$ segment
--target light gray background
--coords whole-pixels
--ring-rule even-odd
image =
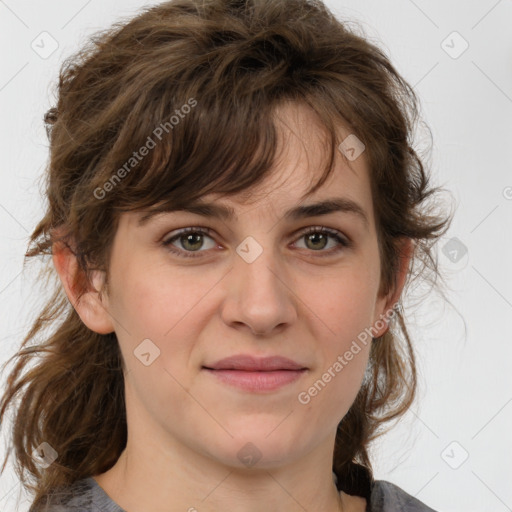
[[[511,240],[512,202],[512,0],[495,1],[331,0],[326,3],[340,16],[359,21],[372,41],[383,47],[397,68],[420,95],[424,121],[431,127],[434,140],[430,161],[435,182],[451,190],[457,210],[451,230],[437,247],[440,267],[449,280],[448,296],[453,305],[445,303],[439,294],[427,291],[407,308],[420,371],[420,394],[413,408],[393,430],[380,439],[372,454],[376,477],[392,481],[438,511],[512,511],[512,378],[511,374],[512,348],[509,322],[512,318],[512,244]],[[53,101],[50,92],[62,61],[94,31],[155,2],[144,3],[139,0],[0,1],[1,72],[0,76],[1,134],[0,241],[2,254],[0,272],[1,364],[16,351],[42,299],[33,282],[34,270],[21,274],[27,239],[43,212],[38,179],[46,165],[48,144],[41,117]],[[12,458],[0,479],[0,510],[7,512],[28,510],[29,500],[12,472]],[[59,46],[50,56],[40,56],[31,45],[52,49],[46,30]],[[4,457],[7,428],[3,429],[0,456]]]

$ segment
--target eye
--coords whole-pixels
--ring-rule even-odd
[[[173,253],[185,257],[197,257],[193,252],[205,252],[197,250],[203,246],[203,244],[201,237],[207,236],[211,239],[209,235],[212,231],[208,228],[202,228],[190,227],[179,230],[177,234],[168,239],[163,241],[162,244],[166,247]],[[176,240],[179,242],[185,250],[176,248],[173,244]],[[214,242],[213,247],[216,246]]]
[[[351,247],[351,241],[341,235],[341,233],[336,230],[319,226],[315,226],[301,232],[299,239],[304,239],[306,244],[306,248],[312,248],[313,252],[317,252],[326,253],[319,256],[328,256],[337,253],[346,248]],[[323,250],[328,244],[328,238],[335,241],[334,247],[327,251]]]
[[[213,242],[209,248],[215,247],[216,245],[211,236],[212,230],[208,228],[189,227],[180,230],[173,236],[163,241],[162,245],[166,247],[171,252],[181,257],[199,257],[201,252],[206,252],[200,250],[204,245],[204,237],[210,238]],[[299,240],[304,238],[306,245],[306,249],[310,249],[313,252],[325,253],[318,256],[326,256],[331,255],[351,246],[351,241],[344,237],[336,230],[319,226],[315,226],[303,231],[299,234]],[[324,250],[328,243],[329,239],[334,240],[334,247],[328,250]],[[175,241],[180,244],[181,248],[175,246]]]

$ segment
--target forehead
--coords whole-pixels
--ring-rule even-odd
[[[203,201],[227,203],[233,210],[247,210],[262,205],[275,211],[284,211],[300,203],[306,204],[329,198],[344,198],[360,205],[367,215],[369,223],[373,217],[373,209],[370,176],[363,148],[348,128],[340,122],[337,128],[336,145],[346,141],[342,146],[343,151],[336,146],[334,168],[325,182],[312,196],[307,192],[320,177],[329,157],[328,135],[314,110],[303,104],[291,102],[276,108],[275,116],[278,135],[276,156],[271,175],[260,185],[231,196],[222,196],[214,193],[203,196]],[[355,150],[363,151],[353,160],[344,158],[344,154],[351,156],[358,154],[350,151],[350,147],[355,145]]]
[[[282,105],[274,111],[277,131],[277,149],[272,171],[265,180],[256,186],[233,195],[225,196],[214,193],[203,195],[200,202],[215,205],[217,209],[217,216],[226,220],[234,220],[254,209],[260,212],[271,211],[276,215],[282,217],[286,211],[291,211],[296,205],[309,205],[326,199],[341,198],[346,200],[342,208],[350,210],[349,202],[356,203],[364,213],[367,219],[368,229],[373,225],[373,209],[369,173],[364,151],[356,158],[351,160],[344,157],[341,149],[335,148],[334,168],[325,183],[312,195],[308,194],[309,189],[321,176],[329,157],[328,134],[313,109],[303,104],[290,102]],[[340,122],[337,128],[337,145],[354,137],[346,126]],[[146,221],[147,210],[130,214],[137,225]],[[348,145],[343,145],[343,151],[347,154]],[[205,209],[209,217],[212,210]],[[197,211],[202,212],[200,206]]]

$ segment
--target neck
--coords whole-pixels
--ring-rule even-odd
[[[156,512],[168,512],[172,503],[172,510],[182,510],[192,512],[212,512],[220,510],[236,510],[242,512],[260,512],[264,502],[266,512],[276,512],[284,510],[291,512],[317,511],[348,512],[350,497],[343,493],[339,493],[334,482],[331,467],[322,467],[309,459],[306,465],[300,462],[272,468],[235,468],[222,465],[206,457],[192,456],[179,459],[161,450],[152,450],[150,446],[139,444],[144,450],[132,450],[129,444],[114,466],[105,473],[94,477],[109,496],[125,510],[150,510]]]

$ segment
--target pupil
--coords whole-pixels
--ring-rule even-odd
[[[200,238],[202,235],[198,234],[189,234],[191,235],[186,235],[186,243],[189,243],[192,239],[192,245],[194,245],[193,240],[195,238],[198,240],[196,244],[197,245],[198,243],[199,247],[192,247],[192,249],[196,249],[200,247],[201,243]]]
[[[318,241],[318,237],[324,239],[324,244],[325,242],[325,238],[323,234],[319,233],[313,233],[308,236],[308,241],[313,241],[314,243],[315,239]],[[323,247],[322,245],[321,247]]]

